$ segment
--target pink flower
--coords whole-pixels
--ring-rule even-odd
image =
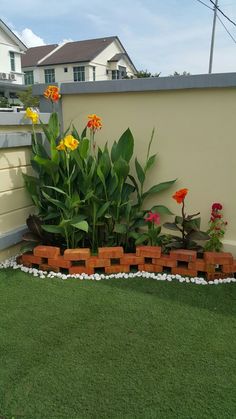
[[[151,222],[155,224],[160,224],[160,215],[157,213],[152,213],[151,210],[148,214],[148,217],[146,218],[145,219],[146,222]]]

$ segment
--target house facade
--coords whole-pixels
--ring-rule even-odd
[[[26,54],[22,58],[22,66],[25,76],[25,84],[70,82],[95,81],[118,79],[128,77],[135,77],[137,70],[117,36],[112,37],[73,42],[69,42],[59,45],[47,45],[39,47],[29,48]]]
[[[22,70],[21,63],[21,56],[26,52],[27,48],[22,42],[10,29],[1,19],[0,21],[0,96],[12,99],[16,98],[16,92],[21,89],[21,85],[23,88],[24,80],[24,74]]]

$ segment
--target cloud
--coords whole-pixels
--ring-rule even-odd
[[[69,39],[63,39],[61,42],[60,40],[58,44],[61,45],[69,42],[73,42],[73,39],[67,38]]]
[[[34,47],[38,46],[45,45],[45,43],[43,39],[34,33],[31,29],[27,28],[25,28],[20,32],[14,31],[16,34],[28,48],[30,47]]]

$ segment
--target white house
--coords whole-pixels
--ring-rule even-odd
[[[25,75],[25,84],[64,82],[95,81],[117,79],[127,77],[135,77],[136,69],[125,49],[116,35],[111,37],[64,43],[60,45],[47,45],[39,47],[29,48],[24,56],[22,56],[22,65]]]
[[[16,97],[16,91],[21,89],[21,87],[24,83],[24,73],[22,72],[21,61],[21,56],[26,52],[27,48],[23,43],[10,29],[0,18],[0,96],[4,96],[13,99]]]

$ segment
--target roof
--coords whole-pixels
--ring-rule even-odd
[[[83,62],[88,62],[92,60],[100,53],[109,45],[118,38],[115,35],[111,37],[94,39],[72,42],[67,42],[51,55],[40,62],[39,66],[72,63]]]
[[[126,56],[127,58],[127,54],[125,53],[119,53],[115,54],[110,60],[107,61],[110,62],[117,62],[122,58]]]
[[[38,61],[40,60],[52,51],[59,45],[56,44],[52,44],[50,45],[46,45],[35,47],[29,48],[25,54],[21,57],[22,67],[22,68],[27,67],[32,67],[37,66]]]
[[[8,26],[0,19],[0,28],[12,39],[15,44],[17,44],[22,51],[26,51],[27,49],[26,45],[22,42]]]

